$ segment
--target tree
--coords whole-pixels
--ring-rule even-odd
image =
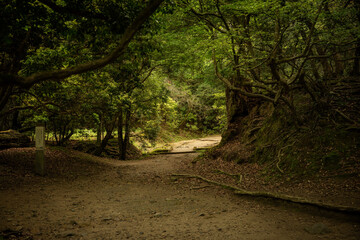
[[[216,74],[226,87],[228,119],[229,123],[247,115],[252,107],[258,104],[254,99],[271,102],[276,105],[280,103],[286,105],[292,116],[299,125],[302,121],[298,115],[294,102],[293,95],[300,87],[309,93],[316,103],[320,85],[324,83],[320,79],[328,76],[337,77],[350,72],[351,69],[345,69],[343,61],[354,62],[354,70],[358,65],[355,48],[359,26],[356,13],[352,7],[356,5],[353,1],[344,2],[330,1],[253,1],[246,4],[241,1],[232,2],[222,1],[188,1],[184,7],[188,14],[193,17],[193,21],[200,21],[201,25],[207,30],[208,36],[213,42],[213,58]],[[342,60],[346,55],[350,57],[346,60]],[[334,36],[338,36],[332,39],[329,34]]]
[[[222,107],[225,97],[223,84],[216,78],[214,68],[212,64],[212,44],[208,38],[208,32],[200,25],[194,22],[180,9],[169,14],[163,14],[159,17],[162,22],[167,22],[168,24],[162,28],[156,36],[161,44],[161,58],[157,59],[161,66],[161,76],[167,80],[167,88],[170,94],[171,99],[168,101],[174,101],[177,114],[162,117],[170,123],[175,130],[186,130],[204,132],[218,132],[223,129],[225,122],[223,118],[225,112]]]
[[[67,32],[65,28],[66,22],[61,17],[73,16],[104,21],[110,19],[104,12],[88,11],[88,9],[82,10],[81,6],[71,1],[64,1],[62,5],[58,5],[49,0],[38,1],[21,1],[11,0],[1,3],[3,31],[1,38],[3,45],[1,48],[2,56],[2,68],[0,74],[1,97],[0,110],[2,110],[12,94],[15,87],[28,88],[37,83],[50,80],[53,81],[60,81],[70,76],[98,69],[103,67],[110,63],[114,62],[118,57],[122,55],[125,49],[136,33],[145,22],[159,6],[163,0],[151,0],[143,10],[139,13],[136,16],[126,28],[115,47],[102,56],[94,60],[63,68],[35,72],[29,75],[19,75],[18,73],[21,68],[21,61],[28,57],[29,50],[36,49],[48,41],[50,45],[55,43],[49,39],[57,32],[56,23],[60,23],[61,33]],[[91,1],[87,2],[88,6],[92,6]],[[14,17],[19,15],[21,16],[18,20]],[[109,1],[108,4],[113,2]]]

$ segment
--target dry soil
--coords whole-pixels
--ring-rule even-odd
[[[197,181],[180,181],[172,177],[171,173],[183,173],[198,153],[158,155],[141,160],[126,161],[98,158],[80,152],[57,149],[48,149],[46,154],[48,161],[48,174],[44,177],[37,176],[32,173],[32,161],[35,149],[11,149],[0,152],[1,181],[0,186],[0,239],[179,239],[299,239],[360,239],[360,227],[357,216],[351,216],[310,207],[305,207],[268,200],[239,197],[213,186]]]

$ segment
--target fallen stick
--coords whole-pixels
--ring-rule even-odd
[[[196,175],[182,174],[172,174],[172,176],[179,177],[190,178],[194,178],[199,179],[208,183],[216,185],[226,189],[232,190],[235,194],[240,195],[256,197],[261,197],[268,198],[290,202],[300,204],[314,206],[329,210],[350,213],[355,213],[360,214],[360,208],[345,206],[339,205],[335,205],[312,201],[303,198],[286,195],[280,194],[275,194],[267,192],[249,191],[235,187],[235,186],[228,185],[205,178],[201,176]]]
[[[193,190],[197,190],[209,187],[213,187],[211,185],[207,185],[205,186],[193,187],[189,189]]]

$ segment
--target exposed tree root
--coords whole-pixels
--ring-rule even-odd
[[[231,174],[223,171],[219,169],[214,170],[215,173],[223,174],[234,178],[237,182],[239,184],[241,183],[242,179],[243,176],[240,174]]]
[[[314,206],[325,209],[330,210],[348,213],[353,213],[360,214],[360,208],[345,206],[329,204],[312,201],[303,198],[286,195],[280,194],[276,194],[267,192],[249,191],[235,187],[235,186],[228,185],[218,182],[210,180],[201,176],[196,175],[182,174],[172,174],[172,176],[179,177],[190,178],[194,178],[199,179],[208,183],[216,185],[226,189],[232,190],[235,194],[256,197],[261,197],[268,198],[290,202],[300,204]]]
[[[293,146],[297,141],[292,142],[294,143],[285,146],[281,148],[278,152],[277,156],[278,160],[276,164],[276,166],[281,173],[283,174],[284,172],[280,167],[279,165],[282,159],[281,158],[282,154],[281,152],[286,148]]]
[[[352,119],[346,115],[341,111],[337,109],[334,110],[345,119],[354,124],[359,126],[360,125],[359,122],[356,121]]]

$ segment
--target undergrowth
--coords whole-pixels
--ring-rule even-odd
[[[353,168],[360,168],[360,142],[359,107],[356,103],[360,102],[360,94],[348,96],[346,92],[336,92],[337,84],[333,89],[329,89],[328,94],[324,96],[315,103],[307,94],[299,92],[294,99],[294,103],[300,122],[295,120],[287,107],[279,104],[265,103],[252,109],[249,115],[232,124],[223,136],[222,145],[206,153],[206,157],[215,158],[219,157],[225,160],[239,163],[250,162],[258,163],[267,166],[263,174],[272,177],[285,177],[290,179],[307,175],[315,176],[324,171],[337,175],[351,174]]]

